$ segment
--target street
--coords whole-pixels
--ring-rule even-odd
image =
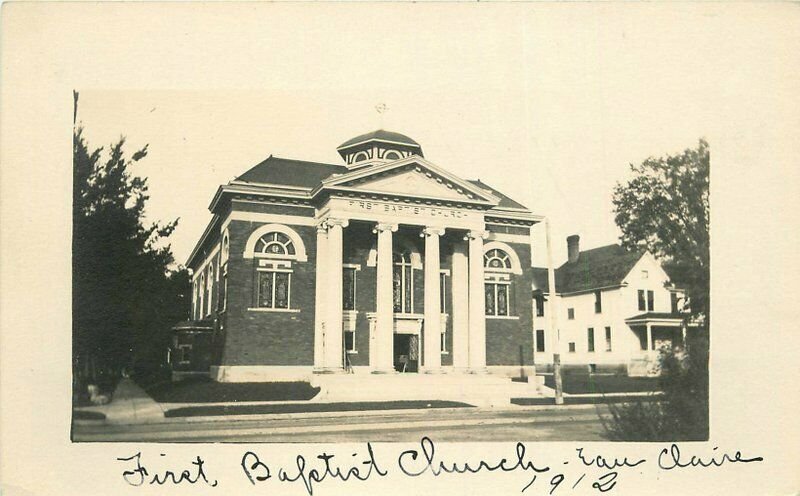
[[[211,419],[168,419],[158,423],[127,425],[74,425],[73,440],[79,442],[119,441],[168,442],[266,442],[275,443],[330,442],[401,442],[418,441],[423,435],[444,442],[563,441],[604,441],[604,431],[599,415],[609,413],[606,406],[562,406],[557,409],[553,408],[518,407],[505,409],[477,409],[469,408],[380,412],[364,412],[360,414],[329,414],[313,416],[284,415],[261,418],[232,417]]]

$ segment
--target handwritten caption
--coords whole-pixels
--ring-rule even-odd
[[[433,440],[424,436],[416,447],[379,459],[371,442],[366,443],[364,452],[345,455],[323,452],[308,458],[298,454],[290,466],[279,466],[262,452],[247,450],[241,457],[239,465],[243,477],[253,486],[283,483],[302,485],[309,496],[313,496],[323,482],[366,481],[370,479],[394,475],[411,478],[453,476],[468,473],[492,472],[526,474],[519,492],[539,488],[536,492],[551,495],[565,493],[582,485],[600,493],[606,493],[616,488],[625,473],[641,472],[640,466],[654,465],[657,470],[666,471],[715,468],[730,464],[746,464],[763,461],[763,457],[757,456],[746,457],[739,451],[724,453],[715,448],[703,456],[686,453],[675,443],[656,450],[652,458],[610,457],[583,447],[575,449],[575,457],[551,465],[532,455],[524,443],[518,442],[509,457],[468,461],[448,459],[439,453]],[[204,485],[212,487],[220,486],[220,480],[212,476],[203,459],[197,455],[185,469],[148,469],[140,451],[132,455],[115,458],[124,466],[121,473],[123,481],[132,486],[159,485]]]

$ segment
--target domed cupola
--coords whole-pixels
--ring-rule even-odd
[[[383,130],[378,130],[352,138],[340,145],[337,150],[346,163],[348,168],[353,169],[373,164],[390,162],[414,155],[423,156],[421,146],[414,140],[402,134]]]

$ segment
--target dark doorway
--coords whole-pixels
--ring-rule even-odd
[[[419,339],[417,335],[413,334],[394,334],[394,366],[397,371],[403,373],[414,373],[418,372],[419,359],[418,346]]]

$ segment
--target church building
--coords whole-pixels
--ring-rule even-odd
[[[404,134],[379,130],[347,140],[336,149],[343,160],[339,165],[270,157],[216,190],[208,210],[214,215],[186,263],[192,274],[192,316],[174,329],[173,368],[176,373],[206,373],[218,381],[273,381],[306,380],[314,374],[489,373],[516,377],[532,368],[534,347],[531,227],[544,219],[480,180],[466,180],[425,159],[421,145]]]

